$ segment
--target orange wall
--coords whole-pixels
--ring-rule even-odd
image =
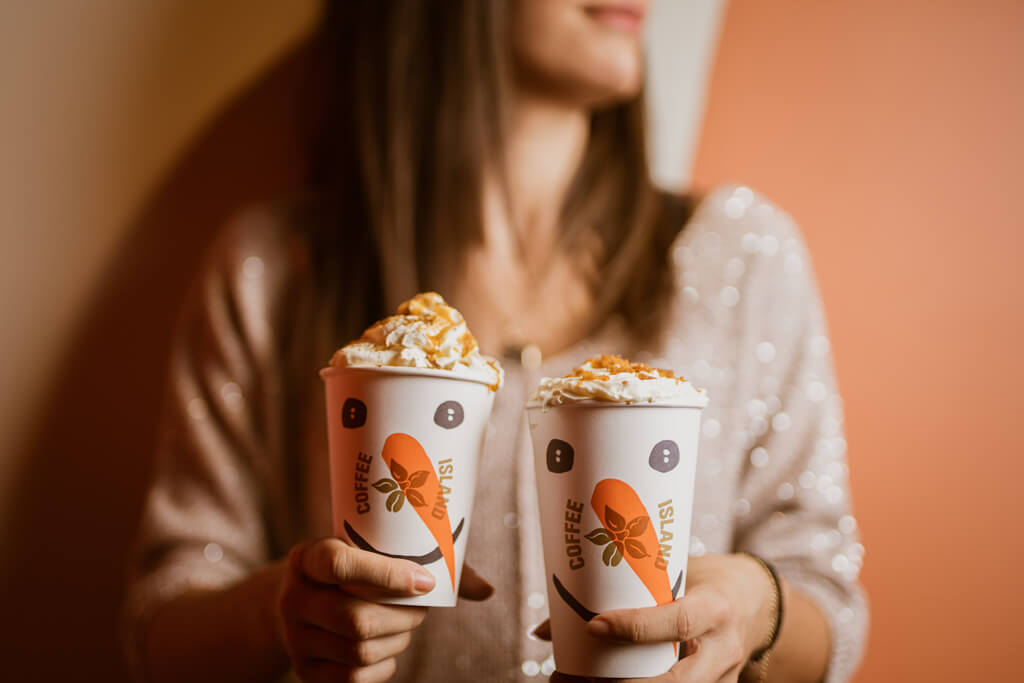
[[[1017,649],[1024,638],[1024,594],[1019,585],[1024,536],[1018,521],[1024,442],[1017,413],[1024,379],[1024,285],[1021,278],[1022,222],[1016,209],[1022,181],[1024,101],[1024,4],[1016,0],[942,3],[925,0],[864,0],[844,3],[815,0],[732,0],[725,19],[695,171],[698,186],[734,179],[750,184],[790,210],[806,230],[829,315],[840,383],[845,398],[854,501],[867,548],[864,576],[873,609],[869,654],[857,681],[938,681],[1013,680],[1020,668]]]

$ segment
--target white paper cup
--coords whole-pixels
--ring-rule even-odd
[[[429,606],[455,606],[473,507],[479,459],[495,393],[487,384],[434,370],[392,367],[325,368],[320,373],[325,382],[334,534],[363,549],[416,562],[433,574],[436,587],[429,593],[420,597],[380,599],[384,603]]]
[[[534,451],[555,663],[558,671],[571,675],[616,678],[649,677],[665,674],[679,658],[677,643],[622,644],[590,637],[584,627],[598,613],[614,609],[650,607],[682,597],[685,582],[701,408],[657,404],[620,404],[587,400],[544,409],[530,406],[527,410]]]

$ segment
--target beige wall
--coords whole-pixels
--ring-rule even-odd
[[[653,0],[647,28],[648,47],[647,52],[648,79],[647,84],[649,133],[648,140],[648,156],[654,181],[662,187],[675,189],[686,186],[690,180],[704,109],[709,73],[727,2],[723,0]]]
[[[0,213],[0,431],[0,502],[18,464],[15,455],[68,336],[136,210],[185,144],[231,95],[258,73],[309,27],[317,6],[315,0],[219,0],[215,2],[181,2],[177,0],[50,0],[41,2],[0,3]]]

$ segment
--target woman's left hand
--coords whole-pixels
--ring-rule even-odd
[[[602,613],[588,624],[587,629],[592,636],[622,642],[681,642],[686,655],[664,675],[655,678],[629,679],[630,683],[662,683],[675,682],[698,683],[735,682],[752,653],[765,644],[776,617],[773,606],[774,586],[768,574],[756,560],[740,553],[689,558],[685,596],[669,604],[647,608],[616,610]],[[552,683],[567,683],[584,679],[555,672],[551,679]],[[542,638],[550,632],[545,623],[535,631]]]

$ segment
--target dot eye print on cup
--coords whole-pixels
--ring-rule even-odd
[[[341,413],[343,427],[350,429],[359,428],[364,426],[367,418],[367,408],[364,402],[355,398],[347,398],[343,405]]]
[[[456,401],[451,400],[445,401],[438,405],[434,415],[434,423],[439,426],[445,429],[453,429],[461,425],[464,419],[464,410],[461,404]]]
[[[562,473],[567,472],[572,469],[574,462],[574,447],[567,442],[559,439],[552,439],[547,446],[546,458],[546,462],[548,470],[553,473]]]
[[[674,469],[679,464],[680,458],[679,446],[673,440],[664,440],[657,443],[651,450],[648,462],[650,467],[656,471],[663,473],[667,473]]]

